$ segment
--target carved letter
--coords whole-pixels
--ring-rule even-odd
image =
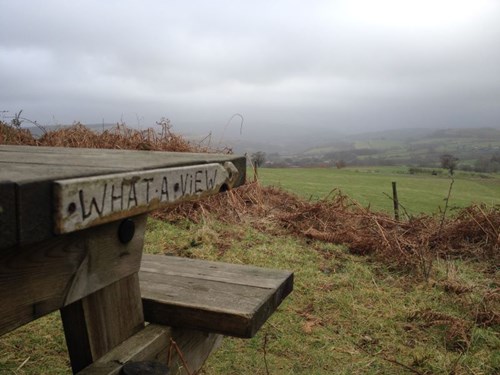
[[[136,193],[135,182],[131,182],[128,197],[128,207],[126,208],[130,208],[132,200],[134,202],[134,206],[137,206],[138,204],[137,197]]]
[[[149,203],[150,197],[150,193],[149,195],[150,189],[150,182],[151,182],[155,179],[152,177],[150,178],[144,178],[143,181],[145,181],[147,186],[146,193],[146,203]]]
[[[112,186],[111,199],[111,210],[113,213],[115,209],[114,204],[115,201],[118,200],[120,201],[120,210],[123,210],[123,182],[120,187],[120,194],[115,196],[115,187],[114,183]]]
[[[166,176],[164,176],[162,180],[162,184],[160,197],[160,201],[163,201],[163,198],[165,195],[166,201],[169,201],[168,184],[168,180]]]
[[[181,192],[182,196],[185,196],[187,191],[187,187],[189,174],[181,174],[180,179],[181,177]]]
[[[208,170],[205,170],[206,184],[206,186],[207,190],[211,190],[214,188],[217,176],[217,174],[218,170],[216,168],[214,172],[213,178],[209,178],[208,174]]]
[[[83,190],[79,190],[79,196],[82,213],[82,215],[83,221],[92,215],[92,207],[95,207],[96,211],[99,216],[101,216],[104,208],[105,201],[107,189],[107,184],[105,184],[102,196],[101,208],[98,205],[95,197],[93,197],[89,206],[88,212],[85,212],[85,205],[84,194]]]
[[[203,192],[203,190],[200,185],[202,181],[201,178],[201,174],[202,176],[203,171],[199,170],[195,172],[195,193],[199,193]],[[199,176],[200,174],[200,178]]]

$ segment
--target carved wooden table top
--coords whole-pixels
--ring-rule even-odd
[[[15,245],[32,243],[47,239],[56,234],[74,231],[154,209],[162,205],[216,192],[223,187],[241,185],[245,177],[245,158],[232,155],[227,155],[96,149],[62,148],[0,145],[0,249]]]

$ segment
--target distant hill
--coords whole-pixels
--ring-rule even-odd
[[[335,166],[340,160],[348,165],[401,165],[435,167],[440,166],[440,156],[444,154],[451,154],[459,159],[459,165],[463,168],[478,168],[479,163],[484,166],[489,163],[488,169],[497,170],[496,166],[492,167],[490,161],[497,158],[500,153],[500,129],[492,128],[465,128],[461,129],[404,129],[362,133],[340,137],[334,142],[323,141],[312,147],[285,160],[274,157],[271,164],[277,166]]]
[[[483,139],[496,140],[500,139],[500,129],[490,128],[459,129],[453,129],[444,129],[438,130],[433,132],[426,137],[431,138],[468,138]]]
[[[376,131],[359,133],[351,135],[345,137],[346,140],[359,141],[382,139],[399,141],[403,141],[422,138],[428,136],[434,132],[434,130],[429,128],[410,128],[406,129],[395,129]]]

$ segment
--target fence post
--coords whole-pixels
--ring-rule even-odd
[[[397,192],[396,182],[394,180],[392,183],[393,198],[394,216],[396,221],[399,221],[399,204]]]

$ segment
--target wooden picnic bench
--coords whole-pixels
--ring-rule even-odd
[[[150,360],[169,365],[171,370],[187,373],[198,369],[221,339],[221,335],[252,337],[292,289],[293,277],[291,272],[158,255],[142,255],[147,212],[164,206],[215,194],[241,185],[245,179],[245,159],[239,156],[137,151],[57,148],[0,145],[0,301],[0,336],[49,313],[60,310],[73,373],[88,374],[146,373],[136,369],[135,364],[147,366],[143,361]]]

